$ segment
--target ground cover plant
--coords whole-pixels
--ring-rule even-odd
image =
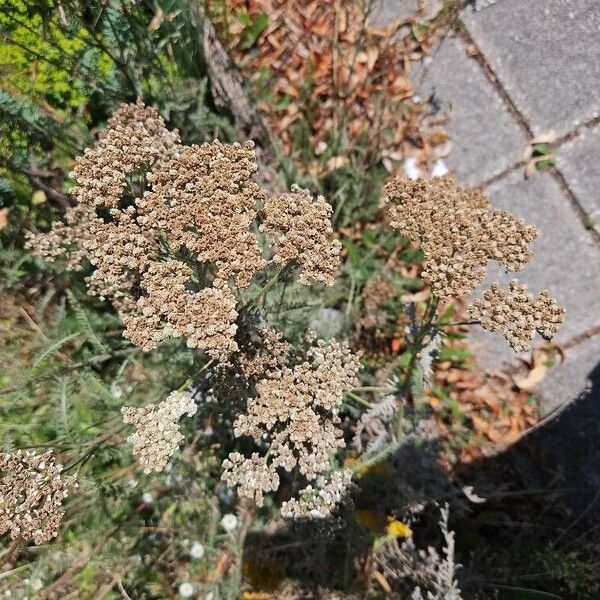
[[[345,126],[332,129],[296,103],[306,125],[329,132],[327,152],[318,151],[325,138],[303,139],[293,127],[277,129],[268,152],[240,134],[233,115],[218,110],[209,67],[196,69],[181,48],[191,42],[197,57],[203,55],[202,13],[186,3],[8,4],[5,44],[18,43],[25,53],[45,35],[81,35],[73,50],[80,65],[87,50],[108,74],[50,73],[60,81],[77,81],[77,94],[31,85],[23,63],[13,67],[7,116],[20,116],[16,138],[6,138],[7,222],[2,229],[3,290],[9,301],[2,305],[0,532],[3,540],[1,590],[7,597],[74,598],[281,598],[372,597],[461,598],[480,590],[481,574],[465,554],[456,559],[458,529],[484,500],[449,472],[457,456],[476,457],[453,399],[456,382],[472,381],[472,395],[491,403],[504,393],[521,419],[517,431],[534,422],[528,394],[501,379],[489,392],[489,377],[470,371],[463,331],[474,325],[501,332],[516,350],[527,348],[536,334],[548,339],[557,331],[565,315],[547,291],[531,293],[515,280],[507,291],[492,285],[478,301],[468,299],[492,260],[516,272],[533,257],[528,247],[538,231],[506,212],[495,210],[480,192],[461,188],[449,177],[409,180],[381,137],[365,142],[357,132],[350,146],[337,146]],[[279,10],[264,24],[252,10],[222,25],[223,11],[214,14],[217,27],[233,26],[234,37],[222,36],[236,51],[253,51],[280,21]],[[570,585],[582,564],[577,556],[560,556]],[[412,43],[428,47],[422,29],[412,26]],[[492,439],[501,415],[483,417]],[[68,130],[73,138],[65,148],[60,137]],[[393,141],[395,151],[408,140],[404,135]],[[276,159],[262,164],[255,150]],[[538,563],[558,555],[537,553]],[[402,106],[407,122],[417,114]],[[325,22],[336,13],[314,13]],[[276,123],[265,104],[267,123]]]

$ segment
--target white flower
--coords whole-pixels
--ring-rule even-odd
[[[188,582],[181,583],[178,589],[179,594],[184,597],[192,597],[194,593],[194,588],[192,584]]]
[[[404,172],[407,177],[412,180],[416,180],[421,176],[421,172],[415,157],[406,157],[404,164]]]
[[[35,578],[30,581],[30,587],[31,587],[33,591],[40,591],[43,587],[43,583],[41,579],[39,578]]]
[[[443,159],[439,159],[434,162],[431,177],[440,177],[445,175],[449,173],[450,171]]]
[[[142,499],[146,504],[150,504],[152,503],[154,499],[151,493],[147,492],[146,492],[142,495]]]
[[[229,532],[233,531],[237,526],[237,521],[238,523],[237,517],[233,514],[227,514],[223,516],[220,522],[221,527],[226,531]]]
[[[199,542],[194,542],[191,547],[190,552],[191,557],[194,559],[200,559],[204,556],[205,552],[205,549],[203,545]]]

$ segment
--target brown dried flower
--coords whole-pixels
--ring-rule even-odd
[[[64,513],[61,509],[63,500],[68,497],[68,489],[77,487],[76,478],[72,476],[61,478],[62,465],[56,464],[52,449],[40,455],[27,451],[18,451],[14,454],[0,453],[0,535],[9,532],[12,539],[20,537],[26,540],[33,539],[35,544],[41,544],[50,540],[58,535],[58,529]]]
[[[266,326],[259,330],[261,337],[260,342],[254,344],[243,352],[240,352],[239,359],[241,369],[246,379],[263,377],[267,376],[274,377],[279,374],[286,364],[287,360],[287,355],[290,349],[290,345],[283,339],[283,334],[270,326]]]
[[[344,442],[341,431],[337,426],[339,422],[338,412],[344,392],[358,385],[356,377],[360,365],[358,357],[352,354],[346,343],[318,340],[306,353],[302,362],[293,366],[287,366],[256,382],[256,396],[248,401],[246,413],[239,416],[234,423],[234,432],[237,437],[250,436],[260,444],[269,439],[269,450],[263,460],[256,457],[245,459],[236,453],[224,463],[225,470],[223,477],[228,483],[242,485],[240,492],[262,502],[262,493],[273,488],[278,480],[265,478],[265,469],[275,472],[279,467],[289,472],[297,468],[301,475],[318,487],[316,494],[312,493],[313,488],[309,485],[296,503],[289,503],[284,511],[287,516],[302,516],[314,510],[326,515],[331,512],[343,491],[340,485],[347,481],[348,475],[333,474],[330,457]]]
[[[537,237],[538,230],[506,212],[492,209],[486,197],[478,191],[457,187],[452,177],[411,180],[401,176],[396,176],[386,183],[384,204],[388,221],[394,229],[416,241],[425,254],[422,276],[431,287],[434,294],[441,299],[467,296],[485,279],[485,268],[490,260],[495,260],[511,271],[520,270],[533,256],[527,245]]]
[[[196,413],[197,407],[190,394],[173,390],[165,400],[157,405],[149,405],[138,408],[134,407],[121,407],[124,423],[134,425],[136,431],[128,437],[127,441],[133,445],[133,451],[146,473],[162,471],[170,458],[177,449],[184,438],[179,429],[178,421],[183,414],[191,416]]]
[[[257,169],[253,142],[226,144],[216,141],[183,148],[179,155],[165,162],[147,177],[152,189],[136,202],[141,213],[138,219],[139,224],[165,234],[174,250],[186,249],[195,254],[199,261],[214,263],[217,267],[217,277],[226,280],[232,276],[239,287],[248,286],[254,274],[266,265],[258,241],[251,228],[256,216],[257,206],[265,201],[266,193],[251,178]]]
[[[84,259],[89,257],[85,247],[86,243],[94,239],[96,227],[103,222],[97,216],[94,209],[85,205],[77,205],[67,209],[64,216],[64,221],[55,221],[52,225],[51,229],[48,233],[33,234],[27,231],[25,247],[32,250],[38,255],[51,262],[65,258],[65,269],[71,271],[81,271]]]
[[[179,136],[177,131],[170,132],[165,126],[164,122],[155,108],[146,106],[139,100],[136,104],[122,104],[108,121],[106,129],[101,133],[94,147],[86,150],[83,155],[77,159],[71,175],[78,184],[72,191],[80,204],[113,208],[120,205],[125,190],[131,182],[127,179],[139,174],[142,178],[146,171],[156,163],[177,153],[179,149]]]
[[[334,285],[336,272],[339,268],[341,245],[335,238],[330,219],[332,212],[331,206],[320,195],[315,201],[309,192],[294,185],[291,193],[269,198],[264,207],[264,219],[259,231],[264,232],[276,251],[272,260],[277,264],[285,264],[295,260],[301,268],[299,280],[303,284],[320,283],[330,286]]]
[[[186,285],[191,275],[191,268],[179,261],[171,260],[164,262],[151,262],[141,280],[140,287],[146,293],[138,299],[134,308],[121,316],[126,329],[123,336],[145,350],[153,349],[167,337],[181,337],[187,340],[188,347],[198,347],[206,350],[213,357],[225,357],[238,348],[234,338],[237,327],[235,321],[237,317],[235,297],[227,285],[217,280],[212,287],[193,292],[186,289]]]
[[[89,292],[114,303],[125,326],[125,337],[147,351],[171,336],[185,339],[189,347],[205,349],[211,356],[224,360],[239,348],[236,341],[237,300],[257,272],[267,266],[259,234],[258,211],[265,205],[265,233],[277,236],[274,264],[296,261],[301,267],[300,282],[319,281],[331,285],[339,262],[340,243],[334,239],[329,219],[332,208],[321,198],[313,202],[309,193],[296,189],[293,194],[269,201],[266,192],[252,178],[257,169],[253,142],[227,145],[218,141],[187,147],[180,146],[177,132],[169,133],[156,110],[140,103],[120,106],[94,147],[77,160],[73,174],[78,184],[73,191],[80,204],[67,212],[65,223],[55,224],[49,233],[29,237],[29,247],[51,261],[66,254],[69,269],[79,269],[83,260],[87,258],[95,269],[87,279]]]
[[[477,299],[467,307],[467,313],[470,319],[479,320],[483,328],[490,331],[499,331],[507,340],[515,351],[519,352],[528,350],[536,330],[544,339],[550,339],[558,331],[560,324],[564,321],[565,309],[559,306],[547,290],[543,290],[535,297],[527,291],[526,286],[513,279],[509,284],[510,292],[502,290],[497,283],[493,283],[485,292],[482,299]]]

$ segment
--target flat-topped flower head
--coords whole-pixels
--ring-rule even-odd
[[[500,332],[516,352],[527,351],[536,332],[545,339],[550,339],[557,333],[560,326],[564,321],[565,309],[560,307],[548,291],[544,290],[535,296],[528,292],[526,286],[513,279],[509,284],[509,291],[502,290],[498,283],[494,283],[484,293],[482,299],[477,299],[467,307],[467,313],[470,318],[480,321],[482,327],[487,330]]]
[[[429,180],[421,179],[414,180],[398,175],[389,180],[384,189],[385,194],[384,205],[386,217],[392,228],[416,242],[425,254],[422,276],[437,297],[443,299],[468,296],[484,280],[486,266],[492,260],[496,260],[508,270],[515,271],[522,269],[534,256],[528,246],[538,235],[538,229],[504,211],[492,209],[486,197],[479,191],[457,187],[452,177],[437,177]]]
[[[284,264],[296,260],[301,270],[299,280],[302,284],[320,283],[330,286],[334,284],[340,261],[341,243],[335,239],[331,223],[332,208],[321,195],[314,200],[309,191],[294,185],[290,194],[285,194],[269,198],[265,204],[263,222],[260,229],[268,238],[274,249],[273,261],[278,264]]]
[[[0,536],[8,531],[12,539],[22,538],[26,540],[31,540],[38,545],[51,540],[58,535],[58,528],[63,516],[62,504],[70,489],[77,487],[75,476],[62,477],[62,465],[56,464],[52,449],[42,454],[26,451],[18,451],[13,454],[0,452]]]
[[[280,483],[277,469],[288,471],[297,470],[310,484],[300,492],[299,498],[286,504],[282,509],[286,516],[307,516],[311,510],[317,510],[324,515],[330,514],[338,502],[349,480],[349,475],[333,471],[330,458],[344,443],[338,415],[344,392],[356,386],[360,363],[358,357],[352,353],[346,343],[318,340],[306,352],[300,362],[292,366],[284,366],[256,382],[256,395],[248,401],[246,412],[238,416],[234,424],[235,437],[250,436],[261,445],[268,439],[269,449],[265,457],[255,452],[249,459],[236,452],[223,462],[224,471],[223,478],[231,486],[239,486],[239,493],[262,504],[264,494],[277,489]]]
[[[321,283],[332,285],[339,264],[340,244],[335,238],[330,222],[331,208],[321,196],[314,201],[308,192],[295,188],[291,194],[272,198],[253,178],[258,168],[253,142],[227,144],[216,141],[190,146],[181,146],[176,132],[169,132],[156,110],[140,103],[120,106],[100,135],[96,145],[77,160],[72,174],[78,184],[72,189],[78,205],[67,211],[65,222],[55,223],[49,233],[30,236],[28,246],[50,261],[65,257],[67,269],[77,270],[89,262],[94,270],[86,280],[90,293],[111,302],[118,311],[125,328],[124,337],[145,350],[151,350],[169,338],[181,338],[189,347],[204,350],[212,357],[225,361],[238,350],[237,333],[238,304],[246,306],[244,291],[268,268],[281,268],[291,263],[300,267],[299,281],[304,284]]]
[[[126,440],[133,445],[133,452],[146,473],[163,471],[169,459],[178,448],[184,438],[179,429],[179,419],[185,414],[192,416],[197,412],[197,405],[188,393],[174,391],[163,401],[156,405],[149,405],[138,408],[134,407],[122,407],[123,423],[134,425],[136,430]]]

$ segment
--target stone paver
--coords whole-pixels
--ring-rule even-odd
[[[379,0],[375,4],[369,17],[369,24],[375,27],[383,27],[394,22],[401,21],[412,16],[418,8],[418,0]]]
[[[516,171],[488,187],[487,192],[493,206],[510,212],[539,228],[540,234],[530,247],[535,253],[533,260],[520,272],[507,274],[499,268],[491,268],[487,281],[495,280],[506,283],[515,277],[527,284],[532,292],[546,287],[567,310],[566,320],[556,340],[565,341],[584,332],[600,323],[600,253],[588,232],[583,227],[576,212],[565,197],[554,179],[549,173],[537,172],[529,179],[525,179],[522,171]]]
[[[568,385],[572,381],[572,394],[575,399],[545,425],[527,436],[516,450],[529,448],[530,463],[529,468],[520,461],[519,471],[526,476],[537,473],[538,482],[533,482],[535,487],[547,486],[554,479],[559,476],[558,487],[563,489],[562,496],[571,510],[573,519],[580,516],[591,526],[596,526],[600,520],[600,500],[598,493],[600,486],[600,379],[600,364],[589,359],[600,355],[600,341],[596,339],[578,348],[578,356],[572,355],[570,363],[556,369],[554,376],[550,376],[545,387],[554,384],[554,389],[563,392],[565,398],[569,398]],[[584,378],[588,380],[588,388],[585,393],[578,394]]]
[[[596,336],[566,351],[564,362],[552,368],[540,385],[539,391],[542,398],[542,413],[547,415],[572,400],[589,387],[591,375],[600,364],[600,336]]]
[[[557,164],[559,168],[583,209],[593,218],[596,224],[600,224],[600,167],[598,163],[600,156],[600,126],[592,130],[583,128],[579,136],[563,145],[558,151]]]
[[[418,16],[422,20],[426,20],[432,18],[440,9],[443,5],[443,0],[401,0],[379,0],[374,6],[369,19],[369,23],[373,26],[378,27],[382,27],[391,23],[404,20],[415,15],[420,5],[422,9]]]
[[[600,96],[597,91],[600,78],[600,3],[596,0],[500,0],[481,11],[465,10],[463,16],[464,23],[514,103],[537,135],[553,129],[560,135],[567,133],[575,126],[600,115]]]
[[[433,93],[442,104],[442,114],[449,113],[451,118],[445,128],[452,137],[453,149],[446,162],[462,183],[476,185],[498,174],[519,160],[526,145],[525,135],[510,114],[492,85],[484,75],[476,61],[468,57],[463,42],[451,35],[444,40],[436,51],[431,65],[424,70],[420,86],[420,94],[425,98]]]

